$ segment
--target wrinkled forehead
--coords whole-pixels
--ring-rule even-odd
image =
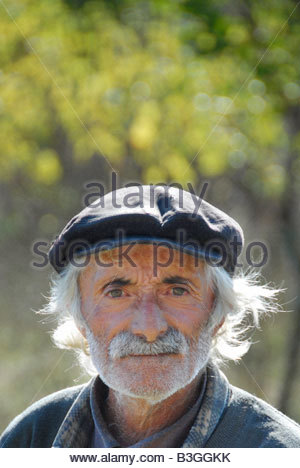
[[[116,274],[125,273],[128,275],[142,271],[154,277],[165,277],[169,275],[188,276],[205,276],[205,262],[200,258],[195,256],[168,246],[153,244],[131,244],[119,246],[110,250],[94,253],[89,258],[86,266],[83,271],[85,276],[101,275],[115,272]]]

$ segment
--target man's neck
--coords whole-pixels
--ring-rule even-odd
[[[199,387],[201,378],[201,375],[195,378],[192,382],[169,397],[159,402],[154,404],[144,399],[131,397],[110,389],[108,395],[105,416],[106,421],[112,434],[122,446],[128,446],[154,434],[169,426],[179,419],[196,401],[200,391]]]

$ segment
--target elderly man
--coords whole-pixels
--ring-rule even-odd
[[[88,384],[65,389],[36,402],[13,421],[1,437],[1,447],[211,447],[300,447],[300,426],[261,400],[231,385],[219,369],[219,363],[225,359],[239,359],[247,350],[250,344],[245,341],[243,325],[249,313],[257,325],[260,314],[272,307],[268,301],[276,292],[265,286],[260,286],[256,279],[234,274],[243,241],[242,229],[232,218],[194,195],[174,188],[158,186],[142,186],[134,195],[129,187],[108,194],[85,209],[70,221],[53,244],[49,253],[50,262],[58,273],[53,285],[49,304],[45,308],[46,313],[58,314],[59,325],[53,337],[59,346],[76,348],[82,363],[94,376]]]

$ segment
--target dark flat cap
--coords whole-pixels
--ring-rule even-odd
[[[84,209],[78,214],[72,218],[52,244],[49,253],[49,260],[56,271],[61,273],[69,262],[79,255],[111,249],[119,245],[124,245],[132,243],[155,243],[179,249],[189,254],[201,257],[214,266],[223,266],[232,276],[243,245],[243,231],[237,222],[220,210],[190,192],[175,187],[148,185],[141,185],[122,188],[106,194]]]

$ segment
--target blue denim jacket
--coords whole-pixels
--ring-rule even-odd
[[[253,448],[300,447],[300,426],[296,423],[262,400],[240,389],[229,384],[225,376],[215,366],[209,366],[207,370],[207,384],[200,410],[182,446],[186,448],[206,447],[211,448]],[[60,391],[46,397],[32,405],[12,421],[0,438],[0,447],[57,447],[80,448],[89,447],[94,429],[94,425],[90,405],[90,391],[94,378],[89,383]]]

